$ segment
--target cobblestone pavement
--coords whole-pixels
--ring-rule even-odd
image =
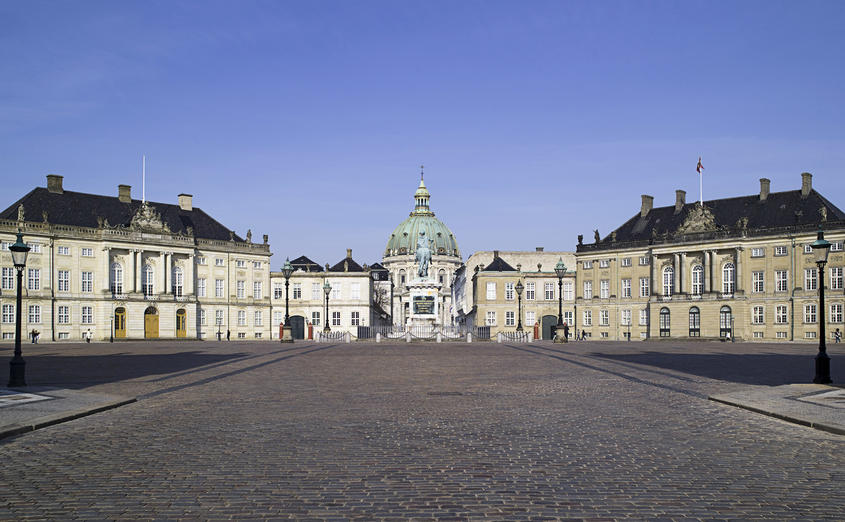
[[[29,383],[140,397],[139,402],[0,442],[1,519],[269,519],[330,520],[359,519],[492,519],[496,520],[585,519],[845,519],[845,438],[708,401],[707,395],[754,386],[810,381],[815,347],[804,345],[685,343],[453,344],[311,344],[162,342],[24,346]],[[837,383],[845,377],[845,349],[831,346],[832,373]]]

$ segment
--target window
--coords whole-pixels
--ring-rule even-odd
[[[841,241],[834,241],[836,242],[831,242],[830,252],[834,252],[841,251],[843,250],[843,242]]]
[[[670,312],[668,308],[664,307],[660,309],[659,316],[659,333],[660,337],[670,337]]]
[[[2,241],[0,244],[0,250],[5,251],[9,251],[9,248],[13,243],[6,241]]]
[[[607,310],[600,310],[600,321],[599,321],[601,326],[608,326],[609,324],[609,311]]]
[[[668,265],[663,271],[663,295],[669,297],[672,295],[674,287],[674,268]]]
[[[599,260],[599,267],[602,268],[608,268],[609,266],[609,260],[607,259],[603,259]]]
[[[834,323],[843,323],[843,304],[831,304],[830,309],[829,322]]]
[[[199,309],[199,317],[200,325],[204,326],[207,324],[206,311],[205,309]]]
[[[113,263],[111,270],[111,281],[110,287],[112,294],[123,294],[123,271],[122,266],[118,263]]]
[[[274,283],[273,290],[273,299],[280,299],[284,298],[284,294],[283,287],[282,283]]]
[[[494,311],[487,311],[486,314],[486,323],[484,323],[488,326],[495,326],[496,324],[496,312]]]
[[[357,283],[351,283],[350,286],[350,299],[355,300],[360,300],[360,283],[355,282]]]
[[[487,300],[495,300],[496,298],[496,286],[495,282],[487,282],[486,285],[486,296]]]
[[[551,282],[544,283],[544,296],[546,300],[555,300],[555,288],[554,290],[555,285]]]
[[[39,243],[27,243],[27,244],[30,248],[30,253],[41,253],[41,244]]]
[[[584,281],[583,286],[583,293],[584,299],[591,299],[592,297],[592,281]]]
[[[817,333],[814,331],[809,331],[805,332],[805,338],[808,339],[814,339],[817,337]]]
[[[240,309],[237,313],[237,322],[238,326],[246,326],[246,312]]]
[[[332,326],[340,326],[341,324],[341,313],[338,311],[334,311],[336,312],[332,312]]]
[[[650,297],[650,284],[649,278],[640,278],[640,297]]]
[[[832,267],[830,270],[830,289],[839,290],[843,289],[843,267]]]
[[[735,290],[735,268],[733,263],[726,263],[723,267],[722,273],[723,293],[726,294],[733,294]]]
[[[81,324],[93,324],[93,308],[90,306],[81,306]]]
[[[582,266],[583,266],[584,269],[591,269],[592,267],[592,261],[584,261]]]
[[[215,297],[220,298],[224,297],[224,280],[222,279],[216,279],[215,282]]]
[[[505,284],[505,299],[510,301],[514,300],[514,283],[510,282],[506,283]]]
[[[246,266],[246,262],[243,260],[236,260],[236,267],[239,268],[245,268]]]
[[[760,271],[752,271],[752,293],[763,293],[765,288],[764,279],[764,272]]]
[[[69,292],[70,280],[69,271],[65,270],[58,270],[58,292]]]
[[[775,311],[775,323],[780,324],[788,324],[788,307],[785,305],[777,305]]]
[[[584,310],[583,313],[583,326],[588,327],[588,326],[592,326],[592,311],[590,310]]]
[[[571,311],[564,311],[563,314],[563,319],[565,324],[570,325],[574,324],[573,317],[573,312]]]
[[[273,314],[273,325],[277,326],[282,324],[283,322],[283,315],[281,311],[274,311]]]
[[[242,332],[238,332],[237,334],[237,338],[240,339],[245,339],[246,337],[246,333]]]
[[[181,297],[183,294],[183,272],[181,267],[173,267],[172,284],[172,293],[177,297]]]
[[[816,317],[817,309],[815,304],[806,304],[804,310],[804,323],[816,323]]]
[[[783,331],[780,331],[776,332],[776,338],[781,339],[786,339],[787,337],[787,332]]]
[[[756,247],[751,249],[751,257],[754,258],[764,257],[765,253],[765,249],[761,247]]]
[[[331,299],[340,299],[341,297],[341,283],[337,281],[336,281],[330,286],[332,287],[331,294]]]
[[[354,326],[359,326],[360,324],[360,312],[356,311],[352,311],[351,314],[351,325]]]
[[[525,314],[525,322],[527,327],[533,327],[536,322],[536,313],[533,311],[526,311]]]
[[[262,326],[263,324],[263,313],[260,311],[255,311],[254,314],[254,326]]]
[[[216,310],[215,313],[215,324],[222,327],[223,323],[224,315],[224,311],[222,310]]]
[[[525,296],[526,300],[535,300],[535,283],[533,282],[527,282],[526,285]]]
[[[27,290],[40,290],[40,269],[28,269],[28,281]]]
[[[784,256],[788,255],[788,253],[787,246],[775,246],[774,249],[774,256]]]
[[[631,298],[631,279],[621,279],[621,294],[622,298]]]
[[[236,283],[236,294],[237,298],[245,298],[245,281],[239,279]]]
[[[70,324],[70,319],[69,306],[57,306],[57,324]]]
[[[155,276],[153,267],[148,264],[144,266],[142,274],[142,291],[145,296],[150,296],[154,294],[154,286]]]
[[[256,269],[261,269],[262,267],[262,262],[258,261],[253,261],[253,268]]]
[[[752,324],[759,325],[764,323],[764,306],[754,306],[752,309]]]
[[[321,314],[319,311],[313,311],[312,313],[312,317],[311,321],[313,326],[320,326]]]
[[[753,333],[753,337],[756,338],[764,338],[764,332],[760,331],[754,331]]]
[[[775,270],[775,288],[776,292],[788,292],[788,271],[784,270]]]
[[[207,278],[199,278],[197,281],[197,297],[207,297]]]
[[[563,282],[563,294],[564,292],[563,299],[569,301],[574,300],[574,282],[570,280]]]
[[[601,280],[600,283],[600,297],[604,299],[605,299],[609,297],[609,280]]]
[[[28,322],[37,324],[41,322],[41,305],[31,305],[28,307],[29,313]]]
[[[642,326],[647,326],[648,324],[648,310],[646,309],[641,309],[639,312],[639,325]]]
[[[515,312],[511,311],[506,311],[505,314],[505,326],[514,326],[515,324]]]
[[[729,306],[722,306],[720,309],[719,321],[720,331],[720,338],[733,338],[733,320],[732,311]]]
[[[12,267],[2,267],[2,284],[0,287],[3,290],[10,290],[14,289],[15,273],[15,269]]]
[[[691,294],[696,295],[701,295],[703,292],[703,269],[702,265],[696,265],[692,267],[691,276]]]
[[[689,311],[689,337],[700,337],[700,311],[698,307],[691,307]]]
[[[91,248],[84,247],[82,248],[81,249],[81,256],[84,257],[93,257],[93,249]]]
[[[805,269],[805,290],[818,290],[817,270],[816,268]]]
[[[58,246],[57,249],[57,254],[60,255],[70,255],[70,250],[68,246]]]
[[[215,258],[215,266],[224,266],[224,259],[222,258]]]
[[[2,323],[14,323],[15,321],[14,305],[10,304],[2,304]]]
[[[441,269],[438,274],[438,280],[441,285],[445,285],[446,281],[446,277],[445,270]]]
[[[93,272],[87,271],[81,271],[81,292],[85,293],[89,293],[93,292]]]
[[[207,265],[207,258],[203,256],[199,256],[196,258],[198,266],[199,265]]]
[[[297,300],[298,299],[302,299],[302,284],[300,283],[294,283],[293,286],[293,299]]]
[[[318,283],[312,283],[311,301],[312,300],[318,301],[322,299],[322,294],[321,285]]]
[[[804,254],[811,254],[812,252],[812,248],[811,244],[805,244],[804,247]]]
[[[622,258],[621,261],[621,266],[624,267],[630,267],[631,265],[631,258]]]
[[[404,284],[406,281],[406,277],[405,270],[400,270],[399,275],[399,280],[400,284]]]
[[[262,282],[258,281],[253,283],[253,299],[261,299],[263,294],[263,286]],[[294,285],[294,299],[296,299],[296,288],[298,283]],[[301,296],[301,288],[300,290],[300,298]]]
[[[648,266],[649,264],[649,256],[643,256],[639,257],[639,262],[638,262],[640,266]]]

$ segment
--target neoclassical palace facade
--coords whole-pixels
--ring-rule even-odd
[[[677,191],[675,205],[653,208],[653,196],[643,195],[640,212],[602,239],[597,232],[594,244],[584,244],[580,237],[576,250],[578,327],[593,339],[712,338],[774,341],[815,340],[818,332],[818,287],[826,284],[826,330],[831,336],[836,328],[843,329],[843,279],[845,227],[845,213],[812,188],[812,175],[804,172],[800,190],[770,193],[770,180],[761,178],[759,194],[687,204],[684,191]],[[833,244],[824,273],[819,274],[810,246],[822,226],[827,240]]]

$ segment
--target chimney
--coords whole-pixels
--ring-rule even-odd
[[[542,252],[544,251],[544,247],[536,247],[536,252]]]
[[[494,258],[495,259],[499,258],[499,252],[498,250],[494,250],[493,252]]]
[[[685,199],[686,191],[680,189],[676,191],[675,215],[681,212],[685,204]]]
[[[192,211],[192,195],[183,193],[178,195],[178,203],[181,210],[186,211]]]
[[[122,184],[118,186],[118,197],[119,201],[126,203],[131,203],[131,186]]]
[[[347,248],[347,258],[352,258],[352,250],[351,248]]]
[[[766,201],[768,196],[770,192],[770,180],[766,178],[760,178],[760,201],[762,202]]]
[[[802,184],[801,193],[802,199],[807,197],[812,189],[812,174],[806,172],[802,174]]]
[[[649,213],[653,207],[653,196],[647,195],[642,195],[641,213],[641,217],[646,217]]]
[[[63,187],[62,182],[64,177],[60,175],[51,174],[47,174],[47,188],[50,193],[63,194]]]

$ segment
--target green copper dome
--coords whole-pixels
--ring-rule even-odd
[[[442,255],[460,257],[457,241],[452,233],[446,225],[436,218],[434,213],[429,209],[429,201],[430,195],[421,176],[420,184],[414,195],[415,207],[408,218],[401,223],[393,232],[388,241],[384,256],[386,258],[392,256],[414,254],[420,231],[424,230],[426,237],[434,241],[433,255]]]

